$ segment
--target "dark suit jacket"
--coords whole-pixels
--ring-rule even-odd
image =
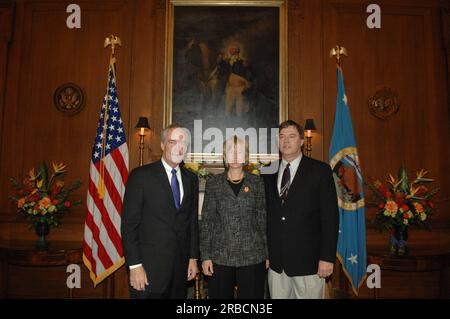
[[[121,233],[126,264],[128,266],[142,263],[146,271],[149,282],[149,288],[152,293],[165,293],[173,276],[174,268],[179,268],[185,281],[187,277],[187,270],[189,258],[199,258],[198,243],[198,178],[192,173],[181,167],[182,180],[184,193],[181,205],[180,211],[176,211],[172,192],[167,175],[161,161],[157,162],[134,169],[128,177],[124,198],[122,213]],[[183,263],[182,267],[176,266]]]
[[[200,223],[200,247],[202,260],[210,260],[219,265],[238,267],[259,264],[267,259],[266,220],[266,209],[264,187],[261,177],[246,173],[238,196],[235,195],[227,180],[227,172],[210,177],[206,184],[204,201],[202,209],[202,217]]]
[[[339,216],[335,186],[330,167],[325,163],[303,156],[289,190],[287,199],[282,206],[277,187],[277,180],[278,174],[265,175],[266,198],[268,209],[268,240],[270,268],[280,274],[283,270],[289,276],[301,276],[317,274],[319,260],[335,263],[339,223]]]

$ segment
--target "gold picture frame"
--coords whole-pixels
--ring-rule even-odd
[[[166,35],[165,86],[163,123],[164,127],[175,122],[185,125],[192,131],[193,120],[202,120],[208,127],[217,125],[223,132],[228,125],[232,127],[253,128],[259,133],[263,128],[267,128],[267,142],[273,144],[273,138],[269,142],[271,130],[278,127],[279,123],[287,119],[288,112],[287,35],[287,0],[170,0],[166,8]],[[188,161],[208,163],[222,163],[222,154],[207,152],[202,146],[200,152],[196,149],[188,153]],[[270,148],[265,152],[250,152],[250,161],[270,161],[278,158],[278,152],[274,153]],[[237,77],[231,78],[229,69],[233,58],[242,61],[239,67],[231,66],[236,70]],[[237,83],[243,87],[233,86],[229,83]]]

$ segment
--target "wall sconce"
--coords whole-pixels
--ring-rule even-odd
[[[315,131],[316,129],[313,119],[306,119],[305,125],[304,129],[306,133],[306,156],[311,157],[312,147],[312,142],[311,144],[312,136],[312,131]]]
[[[142,166],[143,164],[144,143],[145,131],[146,129],[150,129],[150,128],[147,117],[139,117],[138,123],[137,124],[135,128],[140,129],[139,137],[140,135],[139,149],[140,155],[139,166]]]

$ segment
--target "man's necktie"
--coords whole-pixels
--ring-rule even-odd
[[[180,208],[180,188],[176,173],[178,172],[174,169],[173,168],[171,172],[172,174],[171,183],[171,187],[174,199],[176,210],[177,208],[177,212]]]
[[[290,164],[288,163],[285,168],[282,177],[280,191],[280,198],[281,198],[283,203],[285,202],[287,198],[288,192],[290,185]]]

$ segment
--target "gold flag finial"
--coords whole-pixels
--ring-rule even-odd
[[[336,62],[339,66],[340,64],[341,55],[342,56],[348,56],[346,48],[342,47],[338,45],[335,46],[335,47],[331,49],[330,53],[330,57],[334,57],[333,56],[336,58]]]
[[[121,46],[121,41],[119,37],[112,35],[108,36],[110,37],[105,38],[104,43],[104,48],[108,47],[106,46],[111,46],[112,52],[112,56],[114,56],[115,52],[115,47],[116,45]]]

